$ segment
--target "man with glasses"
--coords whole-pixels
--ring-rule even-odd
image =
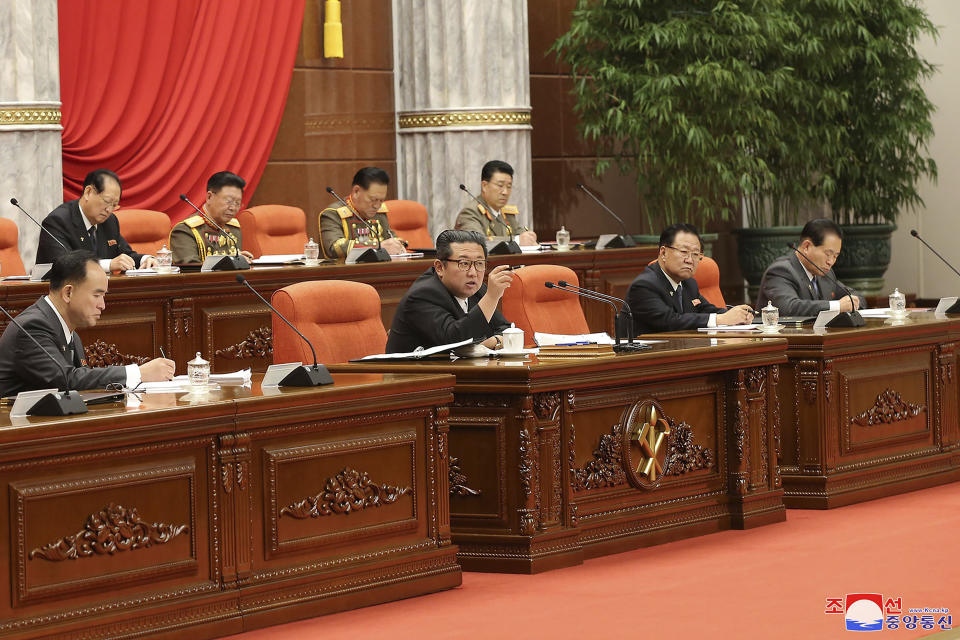
[[[851,311],[866,306],[864,298],[852,290],[853,300],[835,283],[834,279],[823,275],[829,272],[839,256],[842,245],[842,229],[831,219],[815,219],[806,223],[801,232],[801,240],[796,252],[792,250],[772,263],[763,275],[758,296],[758,309],[770,302],[779,309],[781,316],[815,316],[821,311]]]
[[[320,243],[324,256],[328,258],[345,258],[355,246],[374,247],[378,244],[390,254],[395,255],[404,253],[406,244],[390,228],[385,204],[389,183],[389,175],[382,169],[375,167],[364,167],[355,174],[350,193],[346,198],[347,206],[342,206],[339,202],[331,204],[320,213],[318,224],[316,214],[308,214],[308,235],[320,238]],[[361,221],[360,217],[368,223]]]
[[[79,199],[63,203],[55,209],[43,220],[42,225],[69,250],[81,249],[94,252],[105,272],[124,271],[137,267],[148,268],[157,265],[154,256],[140,254],[134,251],[120,234],[118,220],[113,213],[119,203],[121,192],[120,180],[114,172],[106,169],[98,169],[89,173],[84,180],[82,193]],[[66,251],[46,233],[41,232],[35,263],[52,263]]]
[[[694,226],[682,222],[668,226],[661,234],[659,242],[659,253],[656,262],[649,265],[629,286],[627,300],[633,315],[636,334],[685,330],[716,326],[750,324],[754,316],[753,310],[747,305],[739,305],[728,309],[715,306],[701,296],[694,275],[703,255],[699,234]]]
[[[484,285],[487,253],[484,237],[473,231],[445,230],[436,239],[437,255],[433,265],[414,282],[401,300],[394,316],[386,347],[386,353],[414,351],[418,347],[425,348],[462,341],[471,338],[492,349],[502,348],[502,331],[511,325],[497,309],[505,289],[511,285],[512,273],[506,264],[491,269]]]
[[[535,233],[520,224],[518,220],[519,212],[516,206],[507,204],[512,192],[514,170],[510,164],[499,160],[491,160],[484,165],[481,172],[481,191],[479,199],[486,203],[484,207],[474,201],[458,213],[455,225],[456,229],[477,232],[489,239],[496,237],[517,238],[518,244],[532,246],[537,244],[537,237]]]
[[[203,262],[208,256],[225,255],[234,255],[235,247],[239,254],[249,259],[254,258],[251,252],[242,249],[242,237],[240,224],[236,217],[241,209],[245,180],[236,174],[228,171],[221,171],[214,174],[208,179],[205,204],[201,205],[204,213],[226,231],[225,235],[199,215],[189,217],[174,226],[170,231],[169,243],[173,261],[178,264]]]

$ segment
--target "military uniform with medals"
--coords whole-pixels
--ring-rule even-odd
[[[371,234],[369,229],[358,219],[359,215],[352,206],[352,202],[348,196],[347,201],[349,207],[332,204],[322,211],[319,218],[321,245],[324,257],[332,259],[346,257],[354,246],[367,246],[376,247],[379,242],[396,236],[390,228],[387,213],[388,209],[384,203],[373,217],[367,220],[375,233]]]
[[[507,223],[506,227],[499,217],[495,215],[492,208],[488,206],[482,206],[478,203],[474,203],[459,212],[454,229],[479,232],[487,238],[500,237],[513,237],[529,230],[518,221],[519,211],[515,205],[504,205],[500,213]]]
[[[217,229],[208,223],[198,214],[185,219],[172,228],[169,238],[169,247],[172,252],[173,263],[179,264],[203,262],[210,255],[235,255],[234,242],[225,236]],[[240,222],[234,217],[223,226],[225,231],[232,237],[236,244],[236,252],[242,251],[242,244]]]

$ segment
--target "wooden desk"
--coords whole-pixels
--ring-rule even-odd
[[[780,416],[775,399],[780,363],[785,362],[785,341],[733,341],[690,338],[669,341],[646,353],[574,360],[474,360],[334,365],[338,371],[451,372],[458,380],[450,416],[451,525],[460,563],[467,570],[531,573],[582,563],[582,559],[729,528],[745,528],[784,520],[785,516],[776,460]],[[651,406],[668,421],[671,433],[659,444],[648,441],[648,453],[634,438],[650,420]],[[654,481],[636,470],[652,457],[661,470]]]
[[[257,380],[252,389],[226,388],[202,398],[171,394],[147,395],[139,408],[98,408],[74,418],[11,419],[8,412],[0,413],[0,481],[4,503],[0,534],[0,594],[0,637],[132,637],[162,631],[173,637],[216,637],[249,629],[454,587],[462,582],[448,523],[447,408],[453,385],[453,377],[337,374],[334,386],[305,390],[262,391]]]
[[[269,310],[236,280],[233,271],[144,277],[111,276],[104,314],[96,327],[81,331],[89,362],[94,365],[141,363],[160,354],[160,344],[178,364],[178,373],[186,373],[186,364],[199,350],[212,364],[213,371],[224,372],[249,367],[262,372],[272,363],[272,324]],[[268,299],[275,290],[302,280],[323,279],[353,280],[370,284],[380,292],[384,325],[389,330],[397,304],[415,279],[433,264],[429,259],[387,263],[351,265],[340,264],[312,267],[259,268],[244,272],[252,285]],[[493,257],[492,264],[561,264],[573,269],[584,286],[622,297],[633,278],[656,255],[654,246],[600,251],[553,252]],[[46,283],[0,282],[0,303],[15,315],[49,291]],[[613,319],[608,305],[587,300],[582,303],[591,330],[613,332]],[[6,318],[1,318],[0,331],[7,325]]]
[[[958,343],[960,319],[936,319],[932,313],[913,313],[908,321],[895,325],[880,319],[868,319],[865,327],[849,329],[784,329],[778,336],[787,340],[789,365],[781,369],[778,391],[782,424],[781,468],[786,506],[797,508],[829,508],[960,479],[960,429],[958,425]]]

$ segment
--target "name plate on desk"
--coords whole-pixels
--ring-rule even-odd
[[[36,264],[31,268],[30,277],[30,282],[42,282],[47,276],[52,267],[52,263],[39,263],[41,264]]]
[[[270,365],[265,373],[261,383],[261,387],[278,387],[280,382],[293,371],[302,365],[301,361],[293,363],[287,363]]]

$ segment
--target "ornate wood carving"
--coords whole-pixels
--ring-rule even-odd
[[[525,506],[520,509],[520,524],[521,532],[525,535],[532,535],[536,529],[536,519],[535,514],[539,513],[538,495],[534,495],[534,479],[537,470],[536,447],[528,427],[522,426],[519,433],[519,452],[520,456],[519,467],[520,482],[524,492],[524,502]],[[530,507],[531,497],[535,498],[532,510]]]
[[[34,549],[29,554],[30,560],[40,558],[51,561],[60,561],[100,555],[113,555],[120,552],[145,548],[170,542],[173,538],[188,531],[188,525],[174,525],[144,522],[135,508],[128,509],[120,505],[111,503],[99,512],[89,515],[83,529],[74,534]]]
[[[748,392],[752,395],[758,395],[762,393],[766,382],[766,370],[763,368],[755,368],[745,371],[745,382]]]
[[[455,394],[455,405],[462,407],[493,408],[505,408],[511,406],[512,396],[505,394]]]
[[[691,426],[684,422],[674,425],[671,420],[671,432],[668,444],[668,462],[664,475],[680,475],[697,470],[708,469],[713,465],[713,452],[709,449],[693,443],[693,435]]]
[[[823,369],[822,373],[825,398],[828,404],[831,400],[833,372],[833,361],[830,359],[825,359],[823,365]]]
[[[771,375],[773,386],[771,407],[772,405],[772,421],[774,445],[774,487],[778,488],[782,485],[780,465],[781,465],[781,423],[780,404],[776,394],[776,389],[779,384],[780,378],[778,365],[771,366]]]
[[[314,496],[310,496],[281,509],[280,516],[286,515],[299,519],[340,514],[345,515],[367,508],[378,507],[395,502],[400,496],[411,493],[412,487],[397,487],[384,484],[378,485],[371,481],[367,472],[359,472],[346,467],[334,477],[328,478],[323,491]]]
[[[749,426],[749,416],[742,402],[738,399],[736,411],[737,413],[734,429],[734,445],[736,450],[738,462],[743,463],[746,458],[745,446],[746,442],[746,437]]]
[[[222,358],[235,359],[263,358],[273,356],[272,329],[268,327],[260,327],[248,333],[247,337],[236,344],[215,351],[214,356]]]
[[[622,450],[623,442],[623,425],[618,423],[613,426],[610,434],[605,434],[601,436],[599,443],[593,454],[593,458],[583,468],[571,470],[572,480],[571,484],[574,491],[578,491],[617,486],[626,482],[626,476],[624,471]]]
[[[539,393],[534,395],[534,411],[538,419],[542,421],[553,421],[560,406],[560,392],[548,392],[546,393]]]
[[[559,427],[552,432],[551,437],[553,476],[551,518],[554,521],[559,521],[561,516],[562,492],[562,487],[561,470],[562,466],[561,455],[561,435]]]
[[[479,496],[483,490],[470,488],[467,484],[468,480],[466,475],[462,471],[459,465],[459,458],[451,456],[449,459],[449,474],[450,494],[465,497]]]
[[[90,345],[85,345],[86,359],[90,367],[123,366],[130,364],[145,364],[150,358],[146,357],[121,353],[116,345],[105,342],[99,339],[95,339]]]
[[[888,388],[877,396],[874,406],[851,419],[852,423],[862,426],[871,426],[879,424],[888,424],[905,420],[917,416],[926,408],[903,400],[899,392]]]

